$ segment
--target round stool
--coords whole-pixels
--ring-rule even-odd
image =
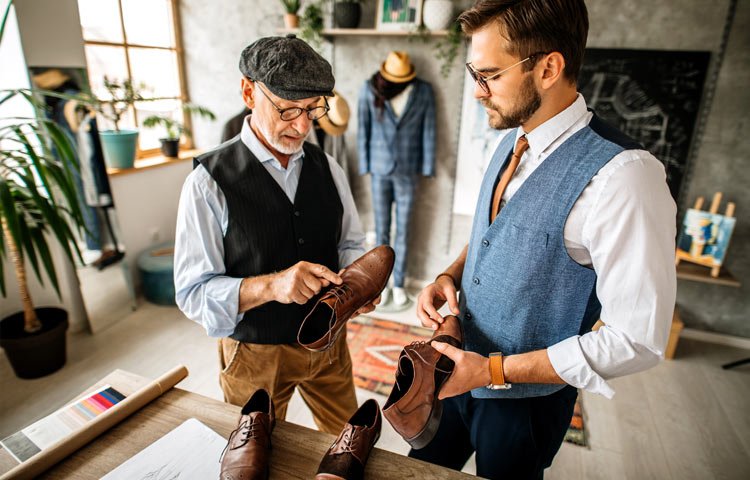
[[[141,253],[137,262],[138,268],[141,276],[143,292],[146,299],[151,302],[161,305],[175,305],[175,291],[173,275],[174,253],[174,244],[172,242],[154,246]]]

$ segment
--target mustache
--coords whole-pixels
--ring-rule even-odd
[[[282,131],[280,135],[293,137],[298,140],[301,139],[305,138],[305,135],[293,129],[288,129],[283,131]]]
[[[481,99],[480,102],[483,107],[492,109],[498,111],[499,107],[487,99]]]

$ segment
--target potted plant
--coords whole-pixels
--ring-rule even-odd
[[[293,29],[298,28],[299,22],[299,18],[297,14],[301,6],[301,0],[281,0],[286,12],[284,18],[285,25],[287,29]]]
[[[300,37],[317,50],[320,48],[322,42],[322,38],[321,34],[324,27],[324,23],[322,9],[319,2],[314,2],[307,5],[300,21]]]
[[[143,120],[143,126],[147,128],[163,127],[166,132],[166,137],[160,139],[162,152],[165,157],[177,157],[179,150],[179,142],[182,135],[191,136],[189,129],[181,122],[169,116],[155,115],[151,115]],[[195,104],[184,104],[182,108],[185,113],[194,114],[213,121],[216,118],[213,112],[206,108]]]
[[[71,168],[77,168],[78,161],[69,137],[52,121],[38,114],[37,117],[6,117],[0,131],[0,290],[3,297],[7,296],[4,274],[4,262],[9,259],[13,266],[24,311],[0,319],[0,342],[16,375],[21,378],[38,378],[58,370],[66,362],[66,333],[68,326],[67,312],[59,308],[35,308],[30,294],[27,279],[26,260],[33,270],[40,283],[44,284],[42,268],[59,297],[60,291],[49,242],[56,239],[69,260],[73,261],[73,252],[81,259],[73,232],[85,228],[76,195]],[[43,107],[34,95],[61,95],[37,90],[15,89],[0,91],[0,106],[16,98],[23,98],[38,109]],[[5,20],[0,27],[0,43]]]
[[[340,28],[357,28],[361,17],[361,4],[363,0],[337,0],[334,2],[333,15],[335,25]]]
[[[130,78],[120,82],[104,77],[104,86],[108,93],[108,98],[101,99],[92,95],[82,94],[78,96],[79,102],[89,107],[111,123],[114,129],[101,131],[100,136],[105,162],[110,168],[132,168],[134,164],[138,137],[138,131],[133,129],[121,129],[119,124],[126,111],[139,101],[146,101],[141,92],[146,87],[142,84],[135,85]]]

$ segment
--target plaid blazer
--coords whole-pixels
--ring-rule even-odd
[[[361,90],[358,103],[358,138],[359,172],[362,176],[367,173],[378,175],[414,175],[433,176],[435,172],[435,103],[432,86],[428,83],[417,78],[414,82],[414,86],[401,117],[396,117],[390,103],[386,102],[384,110],[380,119],[374,104],[374,94],[367,79]]]

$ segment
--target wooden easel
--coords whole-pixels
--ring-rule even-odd
[[[675,265],[678,266],[681,261],[685,261],[705,266],[711,268],[710,276],[714,278],[718,278],[721,270],[721,265],[715,265],[713,258],[697,258],[682,250],[677,247],[675,258]],[[718,192],[714,194],[710,208],[708,213],[717,214],[722,198],[722,192]],[[724,216],[730,218],[734,216],[735,210],[735,203],[728,202]],[[701,210],[704,203],[704,197],[697,197],[693,208],[696,210]]]

